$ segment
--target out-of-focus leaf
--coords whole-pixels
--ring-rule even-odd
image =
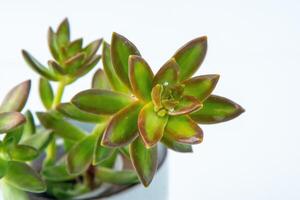
[[[178,116],[170,116],[167,125],[165,129],[166,129],[165,135],[177,141],[182,143],[193,144],[197,144],[202,142],[203,138],[203,134],[202,130],[189,116],[185,115],[182,115]]]
[[[113,116],[107,127],[107,128],[102,139],[102,143],[104,146],[113,147],[117,147],[124,146],[130,143],[131,142],[137,137],[138,133],[138,129],[137,125],[138,117],[139,112],[142,107],[141,103],[139,102],[135,102],[121,110]]]
[[[61,61],[60,49],[57,42],[57,37],[56,32],[55,34],[52,28],[49,28],[48,33],[48,45],[51,53],[54,59],[58,60],[56,61]]]
[[[155,76],[153,80],[153,86],[158,85],[156,84],[167,85],[172,85],[178,82],[179,76],[179,67],[175,60],[176,59],[170,59],[161,67]]]
[[[78,78],[83,76],[89,72],[97,65],[101,58],[101,55],[96,55],[92,57],[89,62],[88,62],[78,69],[75,74],[72,75],[77,78]]]
[[[26,192],[16,188],[12,186],[4,180],[2,180],[0,181],[1,185],[1,190],[4,200],[29,200],[28,194]]]
[[[163,136],[164,130],[168,120],[168,115],[162,116],[158,116],[154,109],[152,102],[146,104],[141,110],[139,114],[138,121],[138,126],[140,135],[144,142],[147,148],[149,148],[153,147],[156,143],[160,141],[160,140]]]
[[[104,70],[107,77],[110,82],[110,84],[116,92],[117,91],[125,93],[128,93],[129,91],[127,87],[124,84],[118,77],[112,64],[111,57],[111,52],[110,45],[106,42],[104,40],[103,44],[102,57],[103,55],[102,61]]]
[[[3,159],[3,158],[0,157],[0,179],[5,176],[7,169],[8,165],[8,161]]]
[[[197,69],[199,68],[203,61],[205,57],[207,49],[207,38],[208,37],[204,36],[195,39],[187,43],[178,50],[173,56],[178,64],[180,69],[180,74],[179,72],[180,80],[184,80],[192,76]]]
[[[52,60],[49,60],[48,63],[49,68],[57,74],[62,75],[66,75],[67,73],[65,69],[59,64],[56,62]]]
[[[62,47],[68,45],[68,44],[70,40],[70,27],[68,19],[64,19],[59,26],[57,30],[57,41],[60,47]]]
[[[119,152],[127,159],[130,160],[129,147],[130,146],[128,146],[124,147],[118,148]]]
[[[53,90],[51,86],[49,81],[47,79],[41,78],[39,80],[39,92],[41,100],[43,104],[46,109],[51,109],[53,103],[54,97]]]
[[[146,188],[149,184],[150,184],[156,172],[158,163],[157,146],[154,147],[150,149],[147,149],[144,145],[143,141],[139,136],[134,142],[130,144],[130,154],[132,163],[138,175],[140,180]]]
[[[76,175],[70,175],[68,171],[67,172],[67,167],[64,162],[63,164],[53,166],[45,167],[42,172],[42,176],[47,180],[50,181],[59,182],[72,180],[78,176]]]
[[[65,61],[65,63],[64,63],[67,73],[71,74],[75,74],[80,67],[82,67],[82,65],[86,57],[86,54],[84,53],[79,53]]]
[[[23,129],[22,140],[25,140],[26,139],[30,136],[36,132],[36,127],[34,119],[32,114],[30,110],[27,110],[25,114],[26,122],[24,125]]]
[[[99,167],[96,171],[96,177],[103,182],[108,183],[110,183],[120,185],[126,185],[130,184],[139,183],[139,181],[138,177],[134,171],[130,170],[124,170],[118,171],[103,167]]]
[[[111,88],[109,81],[106,76],[105,72],[101,69],[98,69],[95,73],[92,80],[92,88],[97,89],[103,89],[110,90]]]
[[[113,168],[115,165],[118,154],[118,151],[113,151],[113,153],[106,159],[102,161],[99,165],[99,166],[109,168]]]
[[[54,73],[49,70],[44,66],[37,60],[26,51],[24,50],[22,50],[22,53],[25,60],[28,65],[36,72],[43,77],[49,80],[56,81],[58,81],[58,79]]]
[[[38,156],[38,154],[37,150],[30,146],[24,145],[13,145],[13,146],[7,149],[12,160],[24,162],[33,160],[34,159]]]
[[[53,130],[40,130],[35,134],[31,136],[30,136],[25,140],[21,142],[21,144],[30,146],[34,148],[40,152],[48,145],[52,137]]]
[[[70,43],[69,44],[67,50],[68,50],[67,55],[69,57],[71,57],[78,53],[79,53],[80,49],[81,50],[83,42],[83,40],[84,39],[80,38],[78,39],[77,39],[73,41]]]
[[[3,112],[5,113],[0,113],[0,133],[5,133],[11,131],[24,124],[26,120],[25,118],[21,113],[17,112]]]
[[[4,138],[4,143],[10,143],[15,144],[20,143],[18,142],[22,139],[23,131],[23,127],[25,126],[20,126],[8,132],[7,133]]]
[[[121,93],[105,90],[94,89],[90,89],[79,93],[72,98],[72,103],[79,108],[87,112],[95,113],[96,114],[113,114],[117,112],[132,102],[134,100],[129,96]]]
[[[68,122],[62,118],[52,113],[40,112],[38,112],[37,115],[39,119],[43,126],[47,129],[53,130],[55,133],[56,134],[64,138],[76,141],[80,140],[85,137],[85,133],[80,129]]]
[[[146,101],[150,101],[151,99],[151,94],[153,77],[154,77],[153,73],[150,67],[146,61],[141,57],[139,56],[131,55],[129,58],[129,79],[131,84],[132,90],[135,96]]]
[[[73,175],[77,175],[82,173],[87,170],[90,165],[91,165],[93,158],[93,154],[96,142],[97,137],[96,133],[91,135],[87,136],[73,146],[70,150],[67,155],[67,169],[69,173]]]
[[[6,182],[7,182],[11,185],[19,189],[26,191],[38,193],[43,192],[47,189],[45,184],[39,175],[31,168],[27,165],[27,164],[15,161],[9,161],[7,170],[6,174],[4,178]]]
[[[71,103],[61,103],[63,104],[59,104],[56,108],[58,111],[66,117],[80,121],[85,122],[99,123],[102,122],[107,119],[107,117],[96,114],[95,114],[81,110]]]
[[[175,106],[174,110],[169,111],[168,114],[171,115],[175,116],[176,115],[181,115],[190,113],[200,108],[201,108],[202,105],[203,104],[194,97],[192,96],[183,96],[180,100],[178,104]]]
[[[124,84],[126,84],[128,88],[131,88],[130,82],[128,76],[128,60],[130,55],[140,55],[139,51],[138,50],[135,45],[126,38],[123,36],[114,32],[112,35],[111,44],[111,55],[113,66],[118,77],[122,80]]]
[[[164,135],[161,141],[166,147],[173,150],[177,152],[185,153],[189,153],[193,152],[192,146],[189,144],[180,143],[176,141],[170,137],[169,138],[169,134],[164,134]]]
[[[183,95],[191,96],[195,97],[200,101],[202,102],[211,94],[215,87],[219,79],[219,75],[212,74],[210,75],[205,75],[194,77],[185,81],[183,81],[183,83],[185,86]]]
[[[198,123],[203,124],[211,124],[223,122],[230,120],[237,117],[242,113],[245,111],[241,106],[234,102],[224,97],[213,95],[210,96],[210,97],[205,100],[203,104],[203,108],[195,112],[190,114],[191,118]]]
[[[6,112],[21,111],[25,105],[28,98],[31,86],[31,81],[29,80],[23,82],[11,89],[4,99],[0,107],[0,112]]]

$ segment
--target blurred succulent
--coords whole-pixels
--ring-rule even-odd
[[[203,132],[197,123],[210,124],[223,122],[234,118],[244,112],[243,108],[229,99],[211,94],[219,79],[219,75],[212,74],[192,77],[202,63],[206,54],[207,46],[207,37],[199,37],[189,42],[179,49],[160,69],[155,76],[148,64],[142,57],[135,45],[123,36],[113,32],[111,46],[107,43],[103,42],[103,63],[104,71],[98,70],[93,79],[93,85],[95,89],[90,89],[79,93],[72,99],[72,103],[83,111],[100,115],[112,115],[101,139],[101,145],[112,148],[117,148],[129,145],[131,160],[141,181],[145,186],[149,185],[155,173],[157,166],[157,143],[160,141],[173,150],[181,152],[192,152],[192,145],[203,141]]]

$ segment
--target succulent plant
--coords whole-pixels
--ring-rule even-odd
[[[39,83],[39,96],[46,110],[35,112],[42,126],[35,125],[33,114],[29,110],[23,115],[19,113],[23,108],[28,97],[30,82],[26,81],[13,89],[7,96],[0,108],[0,133],[7,133],[0,145],[0,172],[6,191],[6,199],[28,199],[25,192],[45,192],[59,199],[68,199],[89,192],[105,183],[120,185],[130,185],[140,183],[147,187],[151,183],[158,166],[158,144],[162,143],[167,148],[183,153],[192,152],[192,145],[201,143],[203,139],[203,132],[198,124],[212,124],[228,121],[238,116],[244,111],[242,107],[230,100],[221,96],[211,95],[219,79],[219,75],[213,74],[192,77],[204,60],[207,48],[207,37],[199,37],[187,43],[182,47],[154,74],[149,65],[141,55],[136,46],[122,35],[113,32],[110,44],[100,39],[93,41],[83,48],[83,39],[77,39],[71,42],[69,22],[66,18],[59,26],[55,33],[51,27],[48,32],[48,44],[52,57],[48,62],[47,67],[26,51],[22,51],[23,56],[28,65],[40,76]],[[102,43],[102,63],[104,69],[98,68],[94,74],[92,81],[91,88],[77,93],[69,102],[61,102],[66,87],[88,73],[97,65],[101,58],[97,52]],[[118,158],[122,158],[124,162],[131,163],[131,167],[122,169],[115,169]],[[35,159],[42,160],[43,164],[41,168],[32,169],[26,162],[30,162]],[[88,123],[93,129],[83,129]],[[57,84],[56,93],[53,89],[53,83]],[[22,174],[27,174],[25,181]]]

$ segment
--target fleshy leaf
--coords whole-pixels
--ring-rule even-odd
[[[103,44],[102,57],[103,55],[102,61],[104,70],[107,77],[110,82],[110,83],[114,90],[121,92],[127,93],[129,92],[128,88],[124,84],[118,77],[112,64],[111,57],[111,52],[110,45],[106,42],[104,40]]]
[[[203,124],[211,124],[223,122],[230,120],[237,117],[242,113],[245,111],[241,106],[234,102],[224,97],[213,95],[210,96],[210,97],[205,100],[203,104],[203,108],[191,114],[190,115],[192,119],[198,123]]]
[[[189,116],[185,115],[182,115],[178,116],[170,116],[167,125],[165,129],[166,129],[165,135],[177,141],[177,142],[191,144],[197,144],[202,142],[203,138],[203,134],[202,130]]]
[[[28,65],[36,72],[43,77],[49,80],[56,81],[58,81],[58,79],[54,73],[49,70],[44,66],[37,60],[26,51],[24,50],[22,50],[22,53],[25,60]]]
[[[67,45],[69,43],[70,39],[70,27],[68,19],[64,19],[59,26],[57,30],[57,41],[59,45],[60,46],[62,47]]]
[[[95,73],[92,80],[92,88],[97,89],[103,89],[110,90],[111,88],[109,81],[106,76],[105,72],[101,69],[98,69]]]
[[[0,185],[3,199],[6,200],[29,200],[29,198],[27,192],[23,191],[12,186],[8,183],[5,181],[0,181]]]
[[[158,116],[156,112],[154,111],[154,107],[152,103],[147,103],[142,109],[139,114],[138,121],[138,126],[140,135],[144,142],[147,148],[149,148],[153,147],[156,143],[160,141],[160,140],[163,136],[164,130],[168,120],[168,115],[162,116]]]
[[[71,124],[62,118],[52,113],[40,112],[38,112],[37,115],[40,121],[45,128],[55,131],[55,135],[56,134],[64,138],[72,140],[77,141],[85,137],[85,133],[82,130]]]
[[[86,57],[86,54],[84,53],[79,53],[77,54],[65,61],[64,65],[66,69],[67,73],[71,74],[75,74],[80,67],[82,67],[82,65]]]
[[[183,96],[173,110],[169,111],[168,114],[171,115],[175,116],[176,115],[181,115],[190,113],[200,108],[201,108],[202,104],[200,101],[198,101],[195,97],[191,96]]]
[[[58,74],[62,76],[67,74],[66,68],[65,70],[61,65],[56,62],[52,60],[49,60],[48,63],[49,68],[53,70],[56,74]]]
[[[146,61],[141,57],[139,56],[131,55],[129,58],[129,78],[134,95],[141,99],[148,101],[152,100],[151,99],[151,94],[153,77],[154,77],[153,73],[150,67]]]
[[[89,61],[90,62],[88,62],[78,69],[75,74],[72,75],[77,78],[78,78],[83,76],[89,72],[97,65],[101,58],[101,55],[96,55],[92,57]]]
[[[59,104],[56,108],[58,111],[66,117],[76,120],[84,122],[88,122],[97,123],[102,122],[107,119],[107,117],[96,114],[95,114],[81,110],[71,103],[61,103],[63,104]]]
[[[219,79],[219,75],[212,74],[210,75],[205,75],[194,77],[183,82],[181,82],[185,85],[184,92],[183,94],[186,95],[195,97],[200,101],[202,102],[211,94],[215,87]]]
[[[153,103],[155,111],[157,111],[161,109],[162,107],[163,109],[162,100],[163,86],[159,84],[158,84],[154,86],[151,92],[152,103]]]
[[[187,43],[176,52],[173,56],[178,64],[180,69],[180,80],[184,80],[190,77],[195,73],[202,63],[205,57],[207,49],[207,38],[208,37],[204,36],[195,39]]]
[[[43,104],[46,109],[50,109],[52,106],[54,98],[53,90],[51,86],[49,81],[47,79],[41,78],[40,77],[39,84],[39,92],[41,100]]]
[[[87,45],[83,50],[83,51],[86,55],[86,62],[88,62],[94,57],[100,46],[102,42],[102,39],[97,39],[99,40],[96,40]]]
[[[0,157],[0,179],[4,176],[5,176],[7,169],[8,165],[8,161],[3,159],[3,158]]]
[[[21,142],[21,144],[33,147],[34,148],[40,152],[48,145],[52,137],[53,130],[40,130],[35,134],[29,137],[25,140]]]
[[[141,138],[139,136],[134,142],[130,144],[130,154],[132,163],[139,177],[139,178],[145,187],[147,187],[151,182],[154,176],[157,169],[158,161],[158,157],[157,146],[152,147],[154,148],[148,149],[146,148]]]
[[[185,153],[189,153],[193,152],[192,146],[190,144],[186,144],[178,142],[173,139],[168,135],[170,134],[164,134],[164,136],[161,141],[166,147],[173,150],[177,152]]]
[[[34,118],[30,110],[27,110],[25,114],[26,122],[24,125],[22,137],[22,141],[23,140],[30,136],[36,132],[36,127],[35,123]]]
[[[127,185],[137,183],[139,182],[139,180],[135,172],[131,170],[121,170],[119,171],[103,167],[99,167],[96,171],[96,177],[103,182],[108,183],[120,185]]]
[[[11,131],[24,124],[26,120],[26,119],[21,113],[15,112],[3,112],[5,113],[0,113],[0,133],[5,133],[9,131]]]
[[[70,57],[74,56],[75,54],[79,53],[80,49],[81,50],[83,42],[83,40],[84,39],[81,38],[77,39],[73,41],[70,43],[69,44],[67,48],[67,56]]]
[[[67,167],[64,162],[63,164],[52,166],[45,167],[42,172],[42,175],[46,180],[51,181],[58,182],[65,181],[69,181],[74,179],[78,176],[76,175],[70,175],[68,171],[67,172]]]
[[[132,102],[134,100],[129,96],[125,95],[121,93],[111,91],[95,89],[90,89],[79,93],[72,98],[72,103],[79,108],[87,112],[89,112],[97,114],[113,114],[117,112]]]
[[[29,80],[23,82],[11,89],[4,99],[0,107],[0,112],[6,112],[21,111],[25,105],[28,98],[31,86],[31,81]]]
[[[48,31],[48,46],[52,55],[55,60],[60,61],[61,61],[60,49],[57,42],[57,37],[56,33],[54,33],[53,29],[50,27]]]
[[[113,66],[117,75],[123,82],[129,88],[131,87],[128,75],[128,71],[129,67],[128,64],[128,60],[130,55],[140,55],[139,51],[138,50],[135,45],[126,38],[123,36],[114,32],[112,35],[111,44],[111,55]]]
[[[37,150],[30,146],[24,145],[13,145],[12,147],[8,148],[8,150],[12,160],[24,162],[33,160],[34,159],[38,156],[38,154]]]
[[[27,164],[15,161],[9,161],[7,170],[6,174],[4,178],[9,184],[19,189],[26,191],[38,193],[43,192],[47,189],[45,184],[39,175],[34,170],[30,168]]]
[[[161,67],[155,76],[153,82],[153,86],[155,86],[157,84],[168,85],[172,85],[178,82],[179,76],[179,67],[175,60],[176,59],[170,59]]]
[[[135,102],[121,110],[113,116],[104,134],[102,141],[103,146],[116,147],[125,146],[131,142],[137,137],[138,133],[138,129],[137,125],[138,117],[139,112],[142,107],[142,106],[139,102]]]

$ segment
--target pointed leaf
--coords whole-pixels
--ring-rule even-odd
[[[15,144],[19,143],[20,139],[21,140],[23,133],[23,127],[25,127],[21,125],[14,129],[8,132],[7,133],[4,138],[4,143],[10,143]]]
[[[129,58],[129,78],[134,95],[141,99],[148,101],[152,100],[151,99],[151,94],[153,77],[154,77],[153,73],[150,67],[146,61],[141,57],[139,56],[131,55]]]
[[[102,42],[102,39],[97,39],[99,40],[96,40],[87,45],[83,50],[83,51],[86,55],[86,62],[88,62],[94,57],[100,46]]]
[[[179,66],[180,70],[180,80],[184,80],[190,77],[195,73],[202,63],[205,57],[207,49],[207,38],[208,37],[204,36],[195,39],[187,43],[176,52],[173,57],[174,57]]]
[[[9,149],[9,153],[11,157],[12,160],[24,162],[33,160],[34,159],[38,156],[38,154],[37,150],[30,146],[24,145],[16,145],[10,148]]]
[[[122,170],[118,171],[103,167],[99,167],[96,171],[96,177],[103,182],[108,183],[120,185],[127,185],[132,184],[139,183],[139,180],[136,173],[134,171],[130,170]]]
[[[57,74],[62,76],[67,74],[66,70],[59,64],[56,62],[52,60],[49,60],[48,63],[49,68]]]
[[[110,121],[102,139],[102,143],[104,146],[115,147],[125,146],[131,142],[137,137],[138,133],[137,121],[139,112],[142,107],[142,106],[139,102],[135,102],[121,110],[112,117],[111,121]]]
[[[197,144],[202,142],[203,138],[203,134],[202,130],[189,116],[185,115],[181,115],[179,116],[170,116],[167,124],[166,129],[165,135],[177,141],[178,142],[190,144]]]
[[[70,27],[68,19],[64,19],[59,26],[57,30],[57,41],[59,45],[60,46],[62,47],[67,45],[69,43],[70,39]]]
[[[40,130],[40,131],[33,135],[27,138],[25,139],[27,140],[22,141],[21,144],[33,147],[34,148],[40,152],[47,146],[52,138],[52,135],[53,131],[51,130]]]
[[[175,60],[176,59],[170,59],[161,67],[155,76],[153,82],[153,86],[155,86],[157,84],[168,85],[172,85],[178,82],[179,76],[179,67]]]
[[[11,131],[24,124],[26,121],[25,117],[21,114],[17,112],[3,112],[5,113],[0,113],[0,133],[5,133],[9,131]]]
[[[8,161],[3,159],[4,158],[0,158],[0,179],[5,176],[7,169],[8,165]]]
[[[64,162],[63,164],[58,165],[54,166],[50,166],[43,169],[42,174],[42,175],[45,179],[49,181],[60,182],[73,180],[78,176],[76,175],[70,175],[68,171],[67,172],[67,167]]]
[[[242,113],[245,111],[241,106],[234,102],[224,97],[213,95],[210,96],[210,97],[206,99],[203,104],[203,108],[189,115],[193,118],[191,119],[195,120],[197,123],[206,124],[211,124],[223,122],[233,119],[237,117]]]
[[[202,104],[200,101],[198,101],[195,97],[191,96],[183,96],[173,110],[169,111],[168,114],[171,115],[175,116],[176,115],[181,115],[190,113],[200,108],[201,108]]]
[[[8,183],[5,181],[0,181],[1,190],[2,194],[4,200],[11,200],[9,199],[16,200],[29,200],[28,194],[26,192],[16,188],[12,186]]]
[[[55,135],[56,134],[64,138],[72,140],[77,141],[85,137],[85,133],[80,129],[66,121],[62,118],[58,116],[51,113],[42,112],[38,112],[37,115],[40,121],[45,128],[55,131]]]
[[[159,84],[158,84],[154,86],[151,92],[152,103],[153,103],[155,111],[159,111],[162,107],[163,108],[162,102],[163,86]]]
[[[56,32],[55,34],[53,30],[51,27],[48,30],[48,46],[52,55],[55,60],[60,61],[61,61],[60,49],[58,45],[57,38]]]
[[[183,83],[185,86],[183,95],[193,96],[197,98],[198,100],[202,102],[211,94],[215,87],[219,79],[219,75],[212,74],[210,75],[205,75],[194,77],[183,82]]]
[[[7,170],[6,174],[4,178],[6,182],[7,182],[11,185],[19,189],[26,191],[38,193],[43,192],[46,190],[46,186],[42,179],[41,178],[34,170],[30,168],[27,164],[15,161],[9,161]]]
[[[143,140],[139,137],[131,144],[130,145],[130,154],[132,163],[139,177],[139,178],[145,187],[147,187],[151,182],[154,176],[157,169],[158,161],[158,157],[157,146],[154,147],[150,149],[147,149],[144,145]]]
[[[111,86],[104,71],[102,69],[98,69],[95,73],[93,77],[92,84],[92,88],[97,89],[101,89],[110,90],[111,88]]]
[[[128,88],[131,88],[130,82],[128,76],[128,60],[130,55],[140,55],[139,51],[138,50],[135,45],[122,35],[115,33],[112,34],[111,47],[111,54],[113,66],[118,76]]]
[[[164,130],[168,120],[168,115],[162,116],[158,116],[158,114],[154,111],[154,107],[152,103],[147,103],[142,109],[139,114],[138,121],[138,126],[140,135],[144,142],[147,148],[150,148],[160,141],[160,140],[163,136]]]
[[[53,89],[52,88],[49,81],[47,79],[41,78],[39,80],[39,92],[41,100],[43,104],[46,109],[51,109],[53,103],[54,97]]]
[[[65,70],[66,68],[67,73],[71,74],[75,74],[79,68],[81,68],[84,61],[86,57],[86,54],[84,53],[79,53],[75,55],[64,62]]]
[[[97,114],[113,114],[117,112],[132,102],[134,100],[129,96],[125,95],[121,93],[111,91],[95,89],[90,89],[79,93],[72,98],[72,103],[79,108],[87,112],[89,112]]]
[[[107,117],[96,114],[95,114],[81,110],[71,103],[62,103],[56,107],[57,110],[66,117],[76,120],[84,122],[100,123],[107,119]]]
[[[110,45],[106,42],[104,40],[103,44],[102,57],[103,55],[102,61],[103,67],[106,75],[113,89],[120,92],[128,93],[129,91],[127,87],[124,84],[118,77],[112,64],[111,57],[111,50]]]
[[[96,55],[92,57],[89,62],[86,63],[81,67],[77,70],[75,74],[72,74],[72,76],[77,78],[81,77],[85,75],[89,72],[97,65],[101,58],[101,55]]]
[[[83,40],[84,39],[80,38],[76,40],[75,40],[70,43],[69,44],[67,48],[67,56],[68,58],[73,56],[78,53],[79,53],[80,49],[81,50],[83,42]]]
[[[176,141],[169,136],[169,134],[164,134],[164,136],[161,141],[166,147],[173,150],[177,152],[184,153],[189,153],[193,152],[192,146],[189,144],[180,143]]]
[[[22,137],[22,141],[23,140],[30,136],[36,132],[36,127],[34,119],[32,114],[30,110],[27,110],[25,114],[26,122],[24,125]]]
[[[22,50],[22,53],[25,60],[28,65],[36,72],[43,77],[49,80],[56,81],[58,81],[58,79],[55,75],[54,73],[49,70],[44,66],[37,60],[26,51],[24,50]]]
[[[21,111],[25,105],[28,98],[31,86],[31,81],[29,80],[23,82],[11,89],[4,99],[0,107],[0,112],[6,112]]]

